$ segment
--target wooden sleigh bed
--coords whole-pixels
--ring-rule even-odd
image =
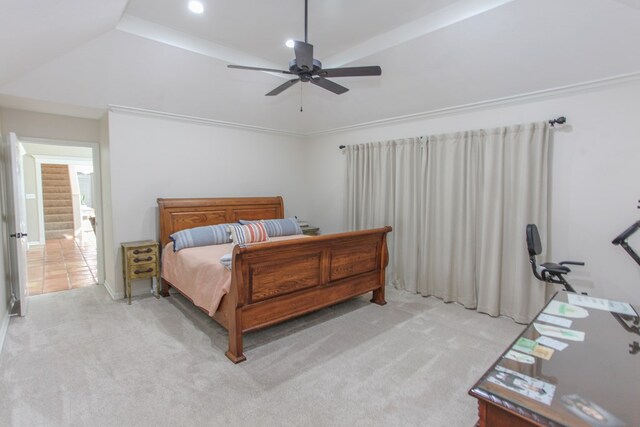
[[[382,228],[242,246],[236,245],[233,250],[231,285],[230,292],[222,298],[217,310],[212,317],[228,331],[229,348],[225,355],[236,364],[246,359],[243,353],[243,334],[300,316],[305,314],[369,292],[374,292],[371,302],[381,305],[385,305],[385,271],[388,261],[386,236],[391,230],[390,226]],[[158,199],[161,245],[163,249],[170,241],[169,236],[176,231],[201,226],[236,222],[240,220],[277,219],[285,217],[282,197],[260,197],[256,198],[222,198]],[[162,296],[169,297],[169,287],[174,285],[162,278]],[[188,299],[192,298],[176,288]]]

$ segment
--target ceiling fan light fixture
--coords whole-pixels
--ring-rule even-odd
[[[286,47],[290,48],[294,48],[295,43],[293,39],[288,39],[285,44]]]
[[[188,4],[188,7],[191,12],[198,14],[202,14],[204,11],[204,5],[199,1],[195,0],[191,0]]]

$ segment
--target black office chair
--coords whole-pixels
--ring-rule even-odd
[[[564,275],[572,271],[564,264],[573,265],[585,265],[584,262],[568,261],[563,261],[558,264],[554,263],[545,263],[538,265],[536,261],[536,256],[542,252],[542,245],[536,224],[528,224],[526,227],[526,239],[530,262],[535,277],[540,280],[549,283],[559,284],[563,285],[566,291],[576,293],[575,289],[565,280]]]

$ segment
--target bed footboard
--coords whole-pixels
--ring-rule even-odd
[[[373,291],[372,303],[385,305],[385,269],[388,263],[386,236],[392,229],[388,226],[383,228],[286,241],[274,242],[250,246],[235,246],[233,254],[232,281],[230,293],[225,297],[216,318],[227,327],[229,335],[229,349],[226,353],[227,357],[235,363],[245,360],[243,352],[243,333],[266,327],[349,299]]]

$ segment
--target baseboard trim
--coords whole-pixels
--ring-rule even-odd
[[[104,286],[107,291],[113,300],[117,300],[125,298],[124,297],[124,292],[116,292],[112,287],[109,282],[105,279],[104,282]]]
[[[3,346],[6,336],[8,329],[10,318],[9,314],[7,311],[0,327],[0,353],[2,352]]]
[[[150,292],[153,293],[152,288],[151,289],[147,286],[143,286],[137,282],[132,284],[132,297],[148,295]],[[113,300],[117,300],[124,299],[125,295],[124,291],[119,292],[114,290],[110,284],[105,279],[104,285],[107,291]]]

